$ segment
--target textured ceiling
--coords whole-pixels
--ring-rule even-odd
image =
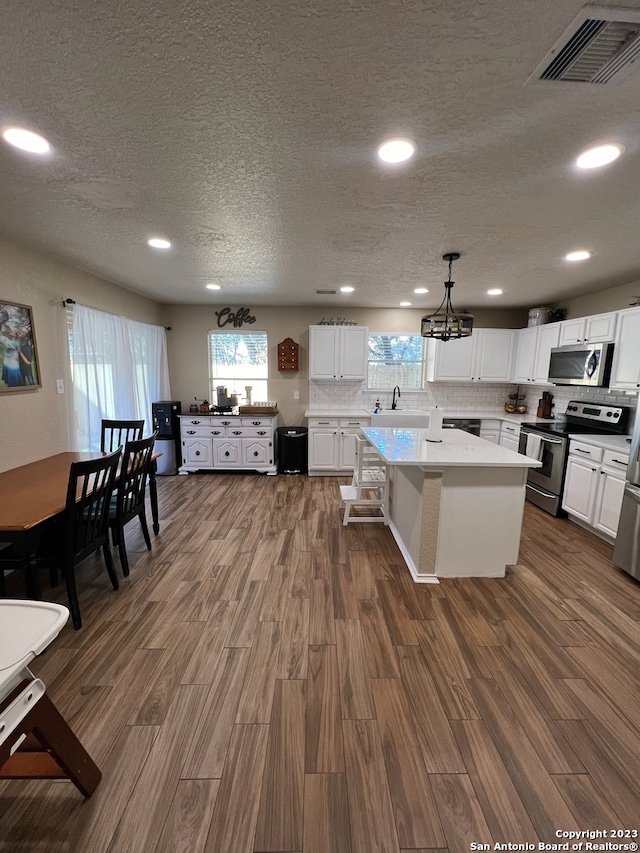
[[[447,271],[441,254],[458,250],[463,257],[454,265],[454,304],[475,307],[534,306],[640,279],[640,121],[640,67],[615,86],[551,83],[523,84],[584,4],[570,0],[423,0],[252,0],[138,0],[134,3],[105,0],[4,0],[0,36],[0,127],[18,123],[43,133],[55,147],[52,157],[37,160],[0,144],[0,231],[128,288],[165,302],[198,303],[395,306],[402,298],[427,307],[438,303]],[[601,141],[623,142],[627,154],[609,169],[577,175],[571,164],[583,149]],[[418,144],[418,155],[403,167],[383,168],[375,159],[376,144],[391,133],[412,137]],[[357,289],[350,297],[319,297],[314,292],[349,283]],[[570,265],[561,258],[576,247],[593,251],[590,262]],[[152,251],[145,243],[154,234],[174,241],[169,252]],[[484,295],[491,285],[504,288],[499,301]],[[217,295],[203,289],[209,280],[223,286]],[[415,297],[415,286],[429,287],[429,296]],[[625,7],[640,11],[640,0],[625,0]]]

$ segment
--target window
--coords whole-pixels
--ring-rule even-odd
[[[421,390],[423,386],[425,341],[420,335],[387,334],[370,334],[368,341],[368,388],[373,389],[389,389],[397,385],[404,390]]]
[[[75,305],[67,315],[67,325],[73,394],[74,424],[77,448],[81,450],[96,450],[100,448],[101,418],[132,419],[143,418],[146,423],[145,434],[150,434],[152,401],[170,399],[170,392],[165,329],[114,315],[81,305]]]
[[[246,402],[248,397],[254,402],[268,400],[267,382],[268,378],[268,345],[266,332],[235,332],[231,333],[212,331],[208,333],[209,339],[209,358],[210,400],[215,405],[217,398],[217,386],[226,386],[228,396],[237,395],[240,402]],[[248,393],[247,386],[251,389]]]

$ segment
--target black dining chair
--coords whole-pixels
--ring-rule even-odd
[[[82,625],[75,578],[75,567],[95,551],[102,549],[108,574],[114,590],[118,589],[118,583],[109,546],[109,510],[121,454],[119,447],[115,452],[94,460],[75,462],[71,465],[63,523],[64,529],[62,548],[56,548],[51,558],[59,563],[65,577],[68,599],[74,628],[79,629]],[[43,554],[43,560],[47,561],[47,556]]]
[[[101,443],[100,450],[103,452],[111,452],[120,447],[125,446],[127,442],[142,439],[145,420],[128,420],[102,419],[101,424]]]
[[[124,527],[135,517],[139,518],[147,550],[151,550],[151,542],[146,518],[145,491],[157,432],[148,438],[127,442],[123,453],[121,470],[116,494],[112,497],[108,521],[112,534],[113,545],[118,547],[121,567],[124,576],[129,576],[129,565],[126,551]]]

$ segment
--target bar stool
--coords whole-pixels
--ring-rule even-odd
[[[94,793],[102,774],[46,693],[44,683],[30,672],[27,665],[50,644],[59,633],[69,617],[69,610],[64,606],[49,602],[2,599],[0,603],[0,779],[51,779],[68,778],[87,799]]]

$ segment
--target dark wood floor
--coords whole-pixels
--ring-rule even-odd
[[[84,626],[78,633],[68,627],[32,668],[45,680],[49,693],[105,773],[94,798],[85,802],[69,782],[7,782],[0,784],[0,850],[162,853],[397,853],[403,851],[466,853],[475,844],[557,842],[556,830],[640,830],[640,585],[611,566],[611,549],[590,534],[527,505],[520,561],[503,579],[453,579],[437,585],[413,585],[389,531],[380,525],[340,525],[338,478],[196,475],[160,479],[161,531],[148,555],[135,524],[128,538],[133,572],[114,593],[99,559],[84,564],[79,579]]]

